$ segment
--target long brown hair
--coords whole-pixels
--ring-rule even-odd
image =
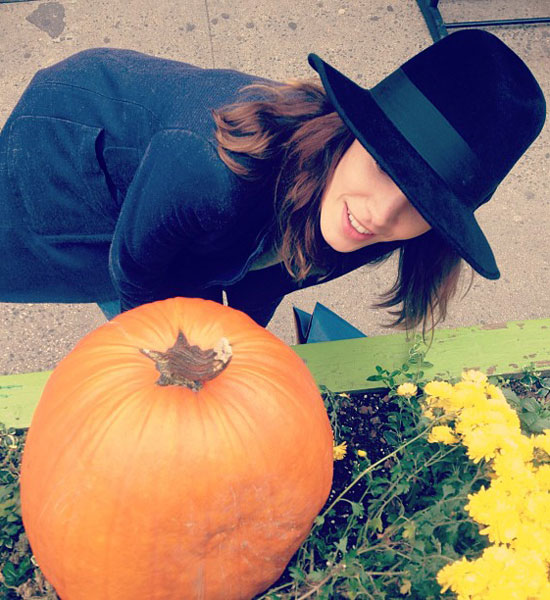
[[[445,319],[449,301],[456,293],[463,263],[456,251],[433,229],[420,236],[405,241],[399,250],[398,274],[394,285],[381,296],[381,302],[374,307],[389,308],[401,305],[399,309],[389,312],[396,317],[391,326],[411,328],[422,322],[422,334],[425,335],[427,329],[433,330],[436,324]]]
[[[277,169],[274,198],[278,227],[277,243],[279,254],[287,270],[296,281],[302,281],[315,270],[326,273],[337,259],[338,252],[327,250],[319,226],[322,194],[340,159],[354,140],[354,136],[335,111],[319,82],[291,81],[285,84],[256,83],[241,90],[254,96],[212,112],[217,126],[216,136],[220,158],[236,174],[249,179],[270,178],[275,165]],[[449,301],[456,291],[462,261],[457,253],[433,230],[420,237],[405,241],[400,245],[398,275],[394,285],[383,295],[378,307],[390,308],[401,304],[400,309],[390,312],[396,317],[391,326],[411,329],[422,323],[423,332],[445,318]],[[377,257],[376,262],[386,259],[394,250]],[[239,155],[251,159],[244,164]]]

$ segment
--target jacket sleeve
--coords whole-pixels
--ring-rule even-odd
[[[229,306],[245,312],[259,324],[265,327],[270,321],[279,305],[285,296],[298,289],[298,284],[290,276],[283,265],[279,263],[263,269],[249,271],[243,279],[226,290]]]
[[[235,301],[232,297],[230,289],[227,293],[229,300],[229,306],[242,311],[249,315],[255,322],[263,327],[266,327],[272,318],[277,308],[285,296],[274,296],[270,298],[267,298],[262,301],[251,302],[247,299],[241,298],[240,301]]]
[[[114,285],[119,294],[123,311],[145,303],[178,295],[185,295],[180,277],[171,276],[170,265],[177,261],[178,273],[189,273],[188,282],[197,277],[193,272],[193,255],[197,250],[202,253],[219,252],[230,239],[228,232],[234,231],[235,209],[227,200],[230,181],[228,171],[218,157],[215,148],[205,140],[188,130],[162,130],[154,136],[145,152],[124,200],[116,226],[110,250],[109,268]]]

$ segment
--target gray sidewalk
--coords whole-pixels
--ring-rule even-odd
[[[78,51],[92,47],[107,46],[133,49],[202,66],[232,68],[275,79],[314,77],[306,59],[308,52],[315,52],[367,88],[432,41],[415,0],[261,0],[157,0],[84,0],[40,1],[5,3],[0,0],[0,127],[35,71]],[[492,283],[476,275],[467,297],[454,301],[444,327],[492,324],[504,321],[550,317],[550,196],[550,125],[546,125],[542,134],[500,188],[492,201],[477,213],[494,250],[503,277]],[[0,374],[51,369],[85,334],[106,321],[96,305],[0,304]],[[295,343],[291,305],[310,311],[318,300],[371,336],[392,332],[382,327],[389,317],[383,312],[369,307],[394,282],[396,265],[392,262],[374,269],[367,267],[338,280],[286,297],[268,328],[288,343]],[[550,25],[490,28],[528,62],[550,102]],[[447,21],[476,19],[550,16],[549,0],[533,0],[521,8],[516,0],[440,0],[441,12]],[[471,280],[464,277],[464,291]]]

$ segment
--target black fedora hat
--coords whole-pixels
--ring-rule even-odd
[[[362,88],[313,53],[308,56],[309,63],[318,73],[331,103],[358,140],[390,176],[425,219],[479,273],[490,280],[500,276],[492,250],[474,215],[474,210],[490,199],[498,185],[541,131],[545,118],[545,100],[539,85],[523,61],[497,37],[485,31],[473,29],[453,33],[420,52],[370,90]]]

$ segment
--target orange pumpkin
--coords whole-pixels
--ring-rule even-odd
[[[249,599],[271,585],[278,577],[311,528],[312,522],[328,497],[332,480],[332,432],[317,386],[302,360],[284,343],[241,312],[206,300],[175,298],[138,307],[119,316],[87,335],[57,366],[48,381],[31,423],[22,462],[21,493],[23,521],[37,563],[63,600],[130,600]]]

